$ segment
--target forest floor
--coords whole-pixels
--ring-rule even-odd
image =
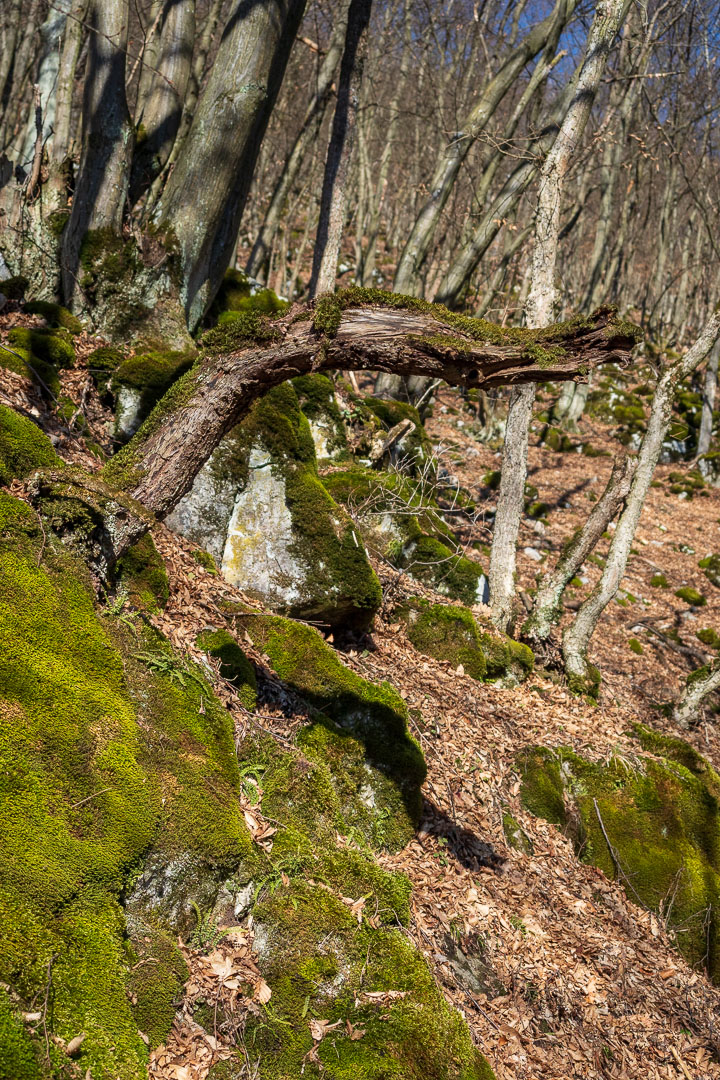
[[[720,737],[711,721],[690,732],[675,732],[658,706],[676,697],[693,663],[667,632],[676,631],[684,645],[705,652],[693,633],[704,626],[720,631],[720,594],[698,570],[698,559],[720,548],[720,488],[689,500],[670,493],[666,483],[650,492],[623,587],[626,593],[606,611],[592,644],[592,658],[604,675],[598,706],[572,696],[558,677],[537,672],[515,689],[479,683],[447,664],[424,657],[410,645],[387,602],[370,637],[344,650],[344,660],[367,679],[392,681],[414,713],[413,732],[422,745],[428,765],[424,819],[416,839],[398,855],[382,857],[383,864],[408,874],[413,885],[411,933],[450,999],[462,1011],[499,1080],[558,1080],[591,1077],[703,1080],[720,1076],[720,990],[686,963],[674,947],[658,917],[634,903],[623,886],[577,859],[570,841],[557,828],[531,816],[521,806],[515,760],[519,751],[530,745],[570,746],[587,758],[636,757],[636,745],[624,733],[637,721],[686,738],[720,769]],[[540,564],[526,550],[553,555],[589,512],[589,493],[601,494],[612,458],[553,452],[539,445],[536,431],[531,441],[529,478],[550,508],[545,526],[524,522],[518,561],[520,586],[531,587]],[[222,600],[243,595],[196,564],[190,544],[161,527],[153,535],[170,575],[170,603],[154,621],[182,652],[201,659],[194,641]],[[428,429],[442,463],[488,512],[494,503],[481,478],[499,464],[497,452],[473,438],[457,392],[443,390]],[[285,737],[301,722],[296,703],[287,700],[262,657],[243,641],[260,672],[261,718],[252,720],[219,688],[239,727],[258,723]],[[0,401],[36,412],[64,457],[87,467],[92,461],[79,438],[55,420],[21,377],[3,373]],[[105,419],[82,364],[62,375],[63,392],[83,407],[99,442]],[[532,855],[508,848],[502,816],[509,810],[529,837]],[[582,430],[598,450],[618,451],[607,426],[585,419]],[[379,565],[378,572],[395,597],[427,590]],[[687,584],[707,595],[707,606],[692,610],[673,593]],[[601,570],[588,562],[583,586],[566,591],[571,605],[588,592]],[[477,992],[467,992],[463,955],[474,954]],[[490,535],[481,512],[466,539],[487,542]],[[670,587],[652,588],[650,578],[664,573]],[[679,465],[659,467],[660,482]],[[630,649],[631,637],[642,642],[641,655]]]

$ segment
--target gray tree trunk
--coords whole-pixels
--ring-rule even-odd
[[[698,437],[697,453],[698,457],[708,453],[711,445],[713,424],[713,416],[718,378],[718,370],[720,359],[720,340],[712,350],[708,362],[704,380],[701,419]]]
[[[485,130],[492,115],[527,63],[544,48],[559,19],[567,24],[576,5],[576,0],[556,0],[553,10],[547,18],[534,26],[503,63],[498,72],[490,81],[458,132],[441,152],[429,186],[430,195],[418,214],[399,260],[393,286],[396,292],[414,295],[418,286],[418,275],[429,251],[441,213],[446,206],[461,166],[478,136]]]
[[[81,248],[89,231],[105,230],[120,235],[126,202],[133,141],[133,131],[125,94],[125,66],[129,17],[128,0],[92,0],[89,15],[91,25],[83,107],[83,148],[70,217],[62,238],[62,277],[64,295],[76,306],[83,306],[78,283]]]
[[[715,659],[707,668],[694,672],[689,676],[681,697],[673,711],[673,718],[679,726],[689,728],[693,726],[700,720],[703,703],[709,695],[720,688],[720,659]]]
[[[259,5],[248,5],[246,0],[235,0],[216,56],[186,138],[155,211],[154,220],[159,229],[173,234],[180,254],[180,293],[190,330],[196,328],[211,303],[234,254],[238,231],[262,139],[280,86],[305,6],[305,0],[271,0]]]
[[[160,173],[168,160],[180,125],[187,86],[190,75],[195,34],[195,0],[164,0],[154,36],[144,54],[135,112],[136,144],[130,183],[130,204],[134,204]]]
[[[339,14],[335,16],[331,41],[318,73],[315,88],[293,146],[284,164],[246,266],[246,273],[252,277],[265,280],[265,273],[273,242],[289,196],[299,176],[309,150],[318,133],[332,91],[333,83],[342,55],[348,16],[349,0],[345,0]]]
[[[373,0],[351,0],[334,116],[327,156],[309,292],[311,297],[334,290],[344,225],[349,170],[355,138],[360,91],[366,57],[369,25]]]

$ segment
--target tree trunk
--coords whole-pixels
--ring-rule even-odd
[[[373,0],[351,0],[331,136],[327,155],[313,265],[309,290],[311,296],[334,291],[344,224],[349,169],[355,137],[359,97],[367,49],[368,30]]]
[[[101,231],[117,235],[121,233],[123,215],[126,203],[133,134],[125,93],[125,65],[129,16],[127,0],[93,0],[89,14],[91,25],[83,107],[83,150],[74,194],[71,214],[62,239],[62,273],[64,294],[76,307],[83,308],[83,298],[78,283],[82,247],[88,233]]]
[[[430,194],[417,217],[398,262],[393,288],[398,292],[412,294],[416,291],[420,269],[426,258],[441,214],[447,203],[461,166],[478,136],[485,130],[494,112],[527,63],[544,48],[559,19],[564,26],[568,22],[576,6],[576,0],[556,0],[552,13],[540,23],[535,25],[505,61],[498,72],[489,83],[463,125],[440,155],[429,186]]]
[[[698,438],[697,453],[698,457],[708,453],[711,445],[713,424],[713,416],[718,377],[718,369],[720,358],[720,340],[712,350],[708,362],[704,382],[701,420]]]
[[[720,310],[716,310],[710,317],[693,347],[679,360],[663,372],[656,387],[647,429],[639,449],[636,471],[626,505],[614,533],[606,563],[600,580],[580,609],[563,636],[563,652],[565,668],[571,688],[581,692],[597,690],[597,678],[587,661],[588,646],[602,612],[616,595],[626,568],[634,537],[671,417],[674,396],[678,386],[705,358],[720,334]]]
[[[703,703],[709,695],[720,688],[720,659],[715,659],[711,664],[692,673],[688,678],[681,698],[673,710],[673,719],[680,727],[689,728],[695,725],[699,721]]]
[[[168,160],[180,125],[184,100],[190,74],[195,33],[195,0],[164,0],[154,38],[144,55],[135,114],[137,141],[130,182],[130,204],[134,204],[160,173]]]
[[[265,280],[265,273],[273,242],[290,193],[294,187],[313,142],[317,137],[333,87],[333,81],[342,55],[348,16],[349,0],[345,0],[340,12],[334,19],[332,39],[318,72],[316,85],[301,126],[292,148],[283,166],[246,267],[248,276]]]
[[[225,434],[245,416],[254,402],[271,388],[288,379],[317,370],[382,370],[441,378],[453,385],[471,387],[523,384],[539,377],[529,331],[488,329],[486,323],[449,315],[431,305],[414,310],[412,303],[388,294],[389,302],[378,306],[377,293],[365,300],[354,290],[317,303],[314,320],[331,326],[332,336],[318,331],[300,308],[269,324],[274,343],[203,359],[174,386],[130,443],[105,468],[106,479],[157,516],[164,518],[191,487],[195,476]],[[616,322],[611,312],[599,312],[589,321],[561,325],[542,341],[545,347],[558,346],[550,366],[543,369],[543,379],[573,378],[581,366],[591,368],[606,362],[626,363],[636,337],[626,324]],[[116,556],[147,528],[131,514],[112,519],[112,544]]]
[[[564,550],[554,569],[545,574],[539,584],[532,611],[522,630],[522,638],[535,647],[546,641],[561,615],[561,601],[566,586],[579,570],[611,522],[617,514],[628,495],[636,465],[636,459],[629,457],[615,459],[611,475],[602,496],[594,506],[584,526],[578,531]]]
[[[506,632],[511,629],[513,617],[513,604],[516,588],[516,547],[524,503],[524,492],[527,474],[527,460],[529,429],[535,395],[535,382],[513,390],[510,396],[503,449],[500,487],[494,526],[488,577],[490,593],[491,618],[497,627]]]
[[[606,6],[598,9],[587,40],[584,60],[573,90],[573,97],[541,171],[536,214],[530,291],[526,304],[526,321],[531,328],[547,327],[552,321],[556,293],[555,282],[561,203],[565,177],[570,160],[589,118],[610,48],[630,0],[610,0]],[[492,619],[499,628],[506,631],[511,627],[515,589],[517,541],[524,507],[524,490],[527,473],[528,433],[535,393],[534,383],[511,394],[504,444],[500,486],[490,559],[489,578]]]
[[[61,51],[61,43],[68,19],[67,10],[50,6],[45,20],[39,29],[39,59],[35,81],[39,95],[42,118],[42,141],[44,145],[54,127],[56,99]],[[17,160],[26,169],[32,160],[36,138],[36,130],[35,119],[31,111],[23,133],[18,142]]]
[[[241,219],[262,139],[280,86],[305,6],[305,0],[269,0],[264,4],[248,5],[246,0],[235,0],[215,59],[183,145],[158,204],[154,217],[160,231],[173,234],[180,258],[180,293],[190,331],[194,330],[207,311],[233,257]]]
[[[74,0],[70,9],[66,25],[59,65],[55,98],[55,113],[53,134],[49,144],[50,159],[53,171],[57,171],[64,163],[69,154],[72,128],[73,90],[77,65],[80,54],[85,29],[83,25],[88,6],[88,0]]]

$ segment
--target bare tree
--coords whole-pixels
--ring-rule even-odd
[[[713,417],[718,377],[718,369],[720,358],[720,340],[711,351],[708,361],[703,384],[703,393],[701,419],[698,437],[697,456],[707,455],[711,445],[713,425]]]
[[[367,49],[368,28],[372,9],[372,0],[351,0],[335,110],[330,141],[327,154],[319,219],[310,285],[310,296],[334,290],[339,255],[345,221],[345,213],[350,164],[354,143],[360,92]]]
[[[647,429],[639,449],[636,470],[624,510],[618,521],[601,578],[579,610],[563,637],[563,652],[565,668],[571,686],[578,690],[596,692],[598,677],[587,661],[587,649],[601,614],[616,595],[626,568],[637,526],[661,451],[671,417],[674,397],[678,387],[704,360],[720,335],[720,310],[716,310],[710,317],[694,345],[678,360],[665,369],[656,386]]]
[[[556,137],[542,166],[536,213],[530,291],[526,303],[527,324],[533,328],[548,326],[552,321],[556,293],[555,281],[562,195],[568,166],[589,118],[608,55],[630,0],[609,0],[607,4],[599,5],[587,41],[584,60],[572,89],[572,99]],[[512,622],[515,582],[517,541],[524,505],[524,491],[527,474],[528,433],[535,393],[534,384],[513,391],[509,404],[499,491],[489,569],[490,603],[493,621],[502,629],[507,630]]]

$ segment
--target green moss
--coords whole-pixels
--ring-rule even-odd
[[[695,636],[704,644],[719,651],[720,649],[720,635],[712,628],[704,628],[697,631]]]
[[[196,563],[202,567],[207,572],[214,576],[218,575],[219,571],[215,560],[211,554],[201,549],[196,549],[192,551],[192,556]]]
[[[0,485],[8,485],[13,478],[23,479],[37,468],[57,466],[61,464],[47,436],[31,421],[5,406],[0,404]]]
[[[691,606],[699,607],[704,606],[707,602],[706,598],[697,590],[689,586],[685,586],[675,591],[674,595]]]
[[[16,327],[8,331],[8,340],[13,347],[26,350],[44,363],[55,367],[68,368],[73,366],[75,359],[75,351],[67,331],[57,330],[29,329]]]
[[[227,269],[210,312],[211,319],[221,319],[223,314],[227,314],[252,311],[268,315],[275,315],[284,312],[289,306],[288,301],[280,299],[271,288],[259,288],[241,271],[234,269]]]
[[[720,930],[716,913],[720,889],[720,810],[717,799],[720,789],[717,774],[685,743],[636,727],[641,743],[659,756],[632,763],[614,757],[606,765],[590,763],[564,747],[552,752],[539,747],[526,752],[517,760],[523,783],[521,798],[530,811],[567,828],[581,857],[624,883],[629,895],[657,912],[662,907],[680,949],[691,963],[705,962],[713,978],[720,978]],[[575,807],[570,815],[565,809],[566,801]]]
[[[170,1032],[182,994],[183,985],[188,977],[188,968],[180,949],[170,935],[144,923],[134,923],[131,919],[132,963],[127,985],[133,1004],[133,1014],[139,1030],[148,1037],[151,1049],[165,1042]]]
[[[29,279],[23,275],[15,275],[8,278],[3,279],[1,285],[1,290],[6,297],[10,300],[21,300],[23,297],[29,285]]]
[[[117,572],[121,585],[127,592],[133,606],[140,610],[156,612],[164,608],[169,598],[169,580],[164,563],[156,548],[151,536],[148,533],[122,556],[117,565]]]
[[[40,1062],[39,1046],[30,1036],[20,1016],[13,1010],[11,1001],[5,990],[0,989],[0,1079],[5,1080],[42,1080],[43,1072]]]
[[[364,785],[368,785],[368,809],[387,814],[387,826],[392,835],[391,847],[406,843],[420,817],[421,807],[420,787],[425,777],[425,765],[419,746],[408,734],[406,705],[388,684],[375,685],[361,678],[342,664],[337,655],[314,629],[281,617],[269,616],[240,620],[256,646],[263,650],[277,674],[316,710],[316,718],[299,741],[307,755],[328,758],[343,775],[340,782],[354,788],[359,798]]]
[[[25,303],[25,313],[41,316],[52,328],[63,328],[73,334],[78,334],[82,332],[83,326],[79,319],[71,313],[68,309],[57,303],[36,300]]]
[[[190,857],[195,869],[252,863],[253,848],[234,794],[239,778],[231,721],[198,672],[180,665],[158,635],[148,629],[132,631],[119,619],[97,617],[83,566],[55,553],[53,540],[43,541],[35,514],[18,501],[0,494],[0,758],[4,783],[0,788],[0,977],[28,1004],[44,994],[49,960],[54,954],[52,1030],[66,1040],[85,1030],[82,1064],[97,1076],[136,1080],[145,1074],[147,1057],[127,995],[129,968],[124,946],[125,920],[118,902],[141,859],[152,849],[163,862]],[[190,867],[182,887],[191,888]]]
[[[220,676],[231,682],[237,691],[243,704],[247,709],[255,710],[257,702],[257,681],[254,668],[237,642],[226,630],[205,631],[198,639],[198,645],[212,657],[220,661]]]
[[[496,632],[483,631],[480,635],[480,643],[486,658],[487,678],[491,680],[504,677],[509,674],[513,675],[517,678],[522,679],[532,672],[534,665],[534,654],[528,646]]]
[[[644,653],[644,649],[640,641],[634,637],[629,639],[628,644],[631,651],[638,655],[642,655]]]
[[[366,628],[383,600],[380,584],[369,563],[364,547],[352,522],[336,504],[317,474],[315,451],[308,421],[300,409],[297,394],[292,384],[286,383],[272,390],[254,405],[248,417],[234,432],[235,450],[228,466],[232,482],[242,485],[249,472],[250,453],[258,446],[266,453],[274,476],[284,484],[285,501],[292,523],[292,540],[289,546],[290,553],[303,569],[305,586],[298,582],[300,595],[286,606],[290,614],[335,626]]]
[[[128,387],[140,392],[139,412],[142,418],[146,417],[176,381],[191,368],[195,355],[193,351],[164,351],[153,350],[134,354],[121,362],[115,370],[111,386],[115,392],[121,387]]]
[[[442,541],[432,536],[421,536],[403,553],[402,561],[413,577],[432,586],[442,593],[465,604],[477,603],[480,597],[483,568],[480,564],[462,555]]]
[[[115,372],[125,360],[124,354],[117,348],[110,346],[101,346],[89,354],[86,361],[87,368],[99,393],[103,397],[109,394],[112,384],[112,379]]]
[[[597,702],[598,697],[602,680],[601,672],[595,665],[586,664],[586,674],[582,675],[574,673],[567,673],[567,682],[569,691],[578,696],[584,696],[591,702]],[[627,601],[622,601],[623,605],[627,607]]]
[[[661,573],[655,573],[650,580],[650,585],[655,588],[669,588],[669,583],[665,574]]]
[[[346,457],[348,450],[347,437],[342,416],[335,397],[334,385],[327,376],[318,373],[299,377],[293,380],[293,385],[297,394],[301,409],[310,422],[323,435],[327,450],[327,456],[336,459]]]
[[[335,893],[299,880],[288,889],[278,890],[256,910],[256,921],[264,929],[271,927],[266,951],[267,977],[273,992],[272,1009],[264,1018],[251,1020],[245,1039],[258,1055],[264,1080],[289,1080],[300,1075],[305,1057],[313,1045],[309,1022],[315,1018],[344,1022],[318,1045],[318,1056],[328,1080],[391,1080],[492,1080],[492,1071],[473,1045],[459,1015],[446,1004],[425,962],[398,929],[359,923]],[[394,998],[376,1003],[363,1001],[362,996],[387,990],[398,992]],[[351,1040],[343,1026],[347,1018],[365,1032],[362,1039]]]
[[[407,448],[405,454],[411,458],[414,464],[420,465],[431,457],[432,453],[431,445],[424,428],[420,415],[415,407],[408,403],[388,399],[388,400],[367,396],[362,403],[380,420],[385,429],[389,430],[404,420],[410,420],[415,426],[414,430],[402,441]]]
[[[520,851],[525,854],[530,855],[534,854],[534,846],[531,840],[513,815],[505,808],[502,815],[503,831],[508,846],[514,850]]]
[[[706,577],[715,587],[720,588],[720,555],[714,554],[700,560],[698,565]]]
[[[464,608],[448,605],[432,604],[425,600],[415,599],[406,604],[398,613],[407,624],[409,641],[422,653],[457,665],[462,664],[466,674],[483,681],[486,673],[486,663],[484,654],[480,646],[480,636],[471,612]]]
[[[576,448],[569,436],[558,428],[553,426],[547,425],[544,429],[541,435],[541,442],[548,447],[556,452],[571,452]]]

